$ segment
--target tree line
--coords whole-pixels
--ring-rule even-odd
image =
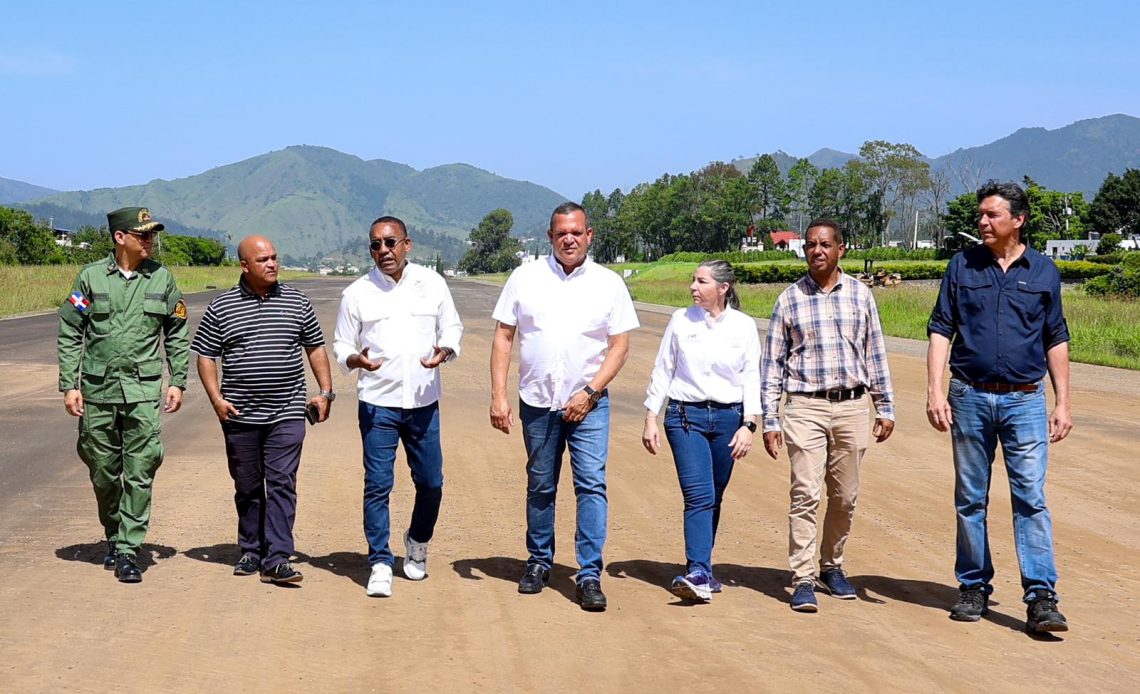
[[[651,260],[676,252],[721,253],[740,249],[741,239],[750,232],[763,239],[768,232],[779,230],[803,231],[811,218],[829,217],[844,226],[849,248],[865,248],[892,245],[914,248],[918,239],[929,240],[935,248],[954,248],[963,238],[959,231],[976,237],[976,196],[970,192],[951,198],[954,180],[969,191],[976,190],[985,180],[986,165],[967,160],[958,162],[958,170],[934,169],[913,145],[876,140],[863,143],[858,156],[840,167],[819,169],[804,157],[796,161],[785,174],[771,155],[758,156],[746,174],[730,164],[717,161],[687,175],[666,174],[652,182],[638,184],[626,193],[617,188],[606,196],[600,189],[586,194],[582,200],[596,233],[593,254],[598,261]],[[1123,175],[1109,174],[1091,204],[1081,192],[1051,191],[1026,176],[1023,182],[1032,204],[1032,215],[1025,230],[1028,242],[1042,250],[1049,239],[1085,239],[1092,230],[1108,237],[1109,246],[1131,233],[1140,233],[1140,170],[1128,169]]]
[[[114,243],[108,228],[82,225],[69,234],[70,245],[61,245],[56,242],[56,234],[50,226],[24,210],[0,206],[0,265],[35,265],[84,264],[105,258],[112,253]],[[155,258],[166,265],[221,265],[226,257],[226,246],[220,241],[208,238],[161,233],[155,244]]]

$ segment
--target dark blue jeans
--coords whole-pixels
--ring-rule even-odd
[[[238,517],[238,544],[242,553],[251,553],[261,558],[261,566],[267,570],[289,560],[294,551],[293,530],[296,512],[296,480],[305,434],[305,419],[291,419],[263,425],[226,422],[222,424],[229,469],[235,488],[234,499]]]
[[[948,397],[954,419],[951,430],[956,478],[957,544],[955,572],[961,589],[983,588],[988,594],[994,573],[988,537],[987,516],[992,470],[997,444],[1001,446],[1011,494],[1015,545],[1020,566],[1022,586],[1026,595],[1040,588],[1054,594],[1058,577],[1055,565],[1051,516],[1046,504],[1044,489],[1048,458],[1047,408],[1043,383],[1033,392],[995,393],[977,389],[958,379],[951,379]]]
[[[602,553],[606,537],[607,509],[605,466],[608,452],[609,418],[610,411],[608,396],[603,396],[580,423],[568,423],[562,417],[563,412],[530,406],[520,400],[519,409],[527,455],[527,525],[526,544],[530,556],[528,562],[549,569],[552,564],[555,550],[555,504],[563,454],[569,446],[573,482],[577,504],[576,558],[580,568],[576,580],[580,582],[587,578],[599,579],[603,565]]]
[[[416,492],[409,533],[413,540],[426,543],[432,538],[440,507],[443,482],[438,403],[419,408],[404,409],[378,406],[359,402],[358,421],[362,437],[365,476],[363,505],[364,531],[368,543],[370,566],[381,562],[394,567],[395,559],[389,547],[390,533],[389,497],[394,485],[394,466],[397,444],[402,442]]]
[[[684,501],[684,528],[685,550],[688,572],[701,571],[712,575],[711,557],[719,522],[722,498],[730,480],[734,464],[730,442],[743,421],[742,404],[696,406],[670,401],[667,407],[664,420],[665,433],[671,447]]]

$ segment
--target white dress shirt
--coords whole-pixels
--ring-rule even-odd
[[[546,260],[527,263],[514,270],[503,289],[492,315],[495,320],[505,325],[516,326],[520,345],[520,398],[531,407],[547,407],[555,411],[565,408],[572,396],[583,389],[597,373],[606,355],[609,337],[636,329],[639,324],[628,290],[618,274],[588,259],[567,275],[552,254]]]
[[[441,395],[438,368],[425,368],[420,362],[421,358],[433,356],[433,346],[450,348],[458,357],[463,327],[445,280],[433,270],[407,262],[399,283],[375,268],[343,290],[335,329],[334,350],[336,360],[346,372],[351,372],[345,361],[368,346],[370,360],[384,359],[377,371],[359,370],[358,400],[377,406],[409,409],[426,406],[438,401]]]
[[[744,416],[761,415],[759,364],[761,356],[761,346],[757,326],[753,318],[727,306],[715,320],[703,307],[691,306],[674,312],[663,335],[646,395],[645,408],[654,413],[659,413],[666,399],[690,402],[712,401],[724,404],[743,403]]]

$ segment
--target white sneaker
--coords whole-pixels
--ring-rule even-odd
[[[406,550],[406,554],[403,564],[403,574],[410,580],[417,581],[422,580],[428,575],[426,571],[428,543],[422,543],[412,540],[406,530],[404,537],[404,542]]]
[[[382,563],[377,563],[372,568],[366,591],[368,596],[373,597],[390,597],[392,594],[392,568],[386,564]]]

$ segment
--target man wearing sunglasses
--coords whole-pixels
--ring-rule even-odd
[[[394,466],[397,445],[402,441],[416,492],[410,525],[403,537],[406,554],[402,565],[405,577],[416,582],[427,577],[427,551],[439,513],[443,482],[439,422],[440,381],[437,367],[458,355],[463,327],[444,279],[433,270],[407,262],[413,243],[402,220],[385,215],[371,223],[368,246],[376,267],[343,291],[335,332],[334,356],[346,372],[358,371],[358,419],[362,437],[365,474],[364,495],[364,529],[369,548],[370,575],[366,593],[373,597],[391,597],[394,557],[390,549],[389,496],[394,484]]]
[[[137,557],[148,528],[153,478],[163,459],[159,413],[174,413],[180,408],[187,375],[189,342],[186,306],[170,272],[151,258],[154,238],[165,226],[152,220],[148,208],[128,207],[108,213],[108,227],[114,240],[114,251],[108,258],[88,264],[80,272],[69,295],[59,310],[60,321],[57,343],[60,391],[64,393],[66,411],[79,419],[78,453],[89,469],[108,548],[102,564],[125,584],[143,580]],[[163,350],[170,381],[163,393]]]

